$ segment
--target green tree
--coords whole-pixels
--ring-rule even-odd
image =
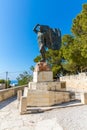
[[[8,79],[7,81],[3,79],[0,79],[0,83],[3,84],[5,84],[5,88],[10,88],[10,83],[12,82]]]
[[[0,83],[5,83],[5,80],[4,79],[0,79]]]
[[[62,52],[63,50],[63,56],[66,62],[63,65],[63,66],[65,69],[75,73],[75,72],[80,71],[87,66],[87,4],[84,4],[83,7],[83,11],[82,9],[81,13],[79,13],[73,21],[72,29],[71,29],[73,34],[71,35],[64,35],[62,39],[63,41]]]
[[[73,21],[72,29],[71,29],[73,34],[76,36],[79,36],[80,38],[85,35],[87,36],[87,4],[83,4],[82,8],[83,6],[81,13],[79,13]]]
[[[34,71],[34,66],[32,66],[30,67],[31,73]]]
[[[41,59],[41,55],[40,55],[36,57],[35,56],[34,61],[35,63],[39,62]]]
[[[21,74],[19,74],[18,78],[17,76],[18,84],[19,85],[23,85],[28,84],[28,82],[32,81],[32,74],[31,76],[30,72],[25,71]]]
[[[46,53],[46,58],[49,65],[51,66],[54,76],[54,78],[56,74],[60,73],[62,67],[61,64],[61,54],[59,50],[53,50],[49,49]]]

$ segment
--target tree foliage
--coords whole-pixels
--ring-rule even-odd
[[[41,59],[41,55],[37,56],[34,60],[35,63],[36,61],[36,63],[40,61]]]
[[[5,80],[4,79],[0,79],[0,83],[5,83]]]
[[[12,82],[8,79],[7,81],[3,79],[0,79],[0,84],[5,84],[5,88],[10,88],[10,84]]]
[[[18,84],[19,85],[23,85],[28,84],[31,80],[32,82],[32,74],[30,72],[26,71],[25,71],[21,74],[19,74],[18,78],[17,76]]]
[[[71,29],[72,31],[72,35],[64,35],[62,39],[63,41],[63,56],[66,61],[67,61],[66,64],[63,65],[63,67],[72,72],[73,71],[74,73],[78,71],[80,71],[87,66],[87,4],[84,4],[83,7],[83,11],[82,9],[81,13],[79,13],[73,21],[73,24]]]
[[[87,4],[83,4],[83,7],[81,13],[79,13],[73,21],[72,29],[71,29],[73,34],[76,36],[79,36],[80,38],[84,35],[87,34]]]
[[[53,50],[49,49],[46,53],[46,57],[48,64],[50,64],[51,67],[54,74],[54,77],[59,71],[60,73],[61,67],[61,55],[59,50]]]

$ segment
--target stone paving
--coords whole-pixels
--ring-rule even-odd
[[[0,103],[0,130],[87,130],[87,105],[72,107],[57,109],[55,109],[41,113],[32,114],[20,115],[18,110],[17,107],[17,102],[16,97],[14,97]]]

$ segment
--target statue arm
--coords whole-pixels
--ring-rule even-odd
[[[36,34],[38,32],[37,27],[41,25],[38,24],[34,26],[36,27],[33,28],[33,30]]]

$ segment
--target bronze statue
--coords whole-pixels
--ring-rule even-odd
[[[46,48],[55,50],[59,50],[61,45],[61,34],[60,30],[55,28],[56,29],[53,29],[46,25],[42,25],[38,24],[34,27],[33,31],[37,34],[38,38],[39,47],[42,58],[41,61],[44,61],[42,62],[46,61],[45,55],[46,49]]]

